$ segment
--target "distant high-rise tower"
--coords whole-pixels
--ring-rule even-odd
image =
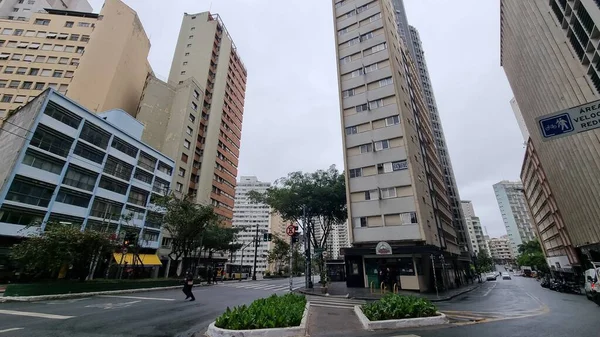
[[[418,68],[406,48],[400,41],[391,0],[379,0],[359,3],[347,0],[333,0],[338,79],[343,135],[343,151],[346,174],[350,241],[353,247],[344,249],[344,258],[351,271],[346,278],[349,287],[368,287],[370,282],[378,283],[377,269],[382,268],[381,259],[372,254],[401,254],[405,257],[388,260],[388,268],[399,271],[402,276],[402,288],[423,291],[434,289],[434,279],[443,282],[446,287],[451,287],[466,273],[470,272],[468,263],[459,263],[458,259],[461,253],[453,224],[453,214],[444,179],[444,172],[436,146],[433,125],[421,87]]]
[[[514,254],[518,254],[518,246],[524,243],[535,239],[536,235],[530,215],[522,183],[520,182],[501,181],[493,186],[495,194],[511,245]]]
[[[462,212],[460,197],[457,186],[444,133],[437,106],[421,41],[418,31],[415,27],[409,25],[403,0],[392,0],[393,5],[396,12],[396,22],[398,32],[405,42],[418,70],[421,90],[430,115],[430,122],[433,129],[433,136],[444,174],[447,193],[451,203],[451,208],[453,215],[453,225],[457,233],[458,242],[461,249],[462,257],[465,260],[469,259],[467,233],[465,231],[465,218]]]

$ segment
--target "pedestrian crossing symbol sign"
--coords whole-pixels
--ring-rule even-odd
[[[564,113],[550,117],[541,119],[539,121],[542,132],[543,138],[549,138],[562,135],[567,134],[574,131],[573,123],[568,113]]]

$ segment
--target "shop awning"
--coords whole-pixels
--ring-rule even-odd
[[[125,264],[129,265],[133,265],[154,266],[158,266],[163,265],[157,255],[153,254],[140,254],[136,255],[129,253],[124,256],[120,253],[113,253],[113,256],[117,264],[125,265]]]

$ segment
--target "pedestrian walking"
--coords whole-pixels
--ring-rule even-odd
[[[193,282],[193,277],[192,273],[188,271],[186,274],[184,286],[182,290],[186,296],[185,300],[191,298],[190,302],[191,301],[195,301],[195,297],[192,292]]]
[[[217,284],[217,279],[218,273],[217,268],[214,268],[213,273],[213,283],[216,284]]]

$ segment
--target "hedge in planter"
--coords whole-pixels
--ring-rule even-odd
[[[402,319],[437,316],[437,307],[430,301],[426,299],[412,296],[404,296],[396,294],[390,294],[377,301],[363,305],[361,308],[366,317],[372,321],[376,321],[396,319]]]
[[[299,326],[301,322],[306,303],[304,296],[290,293],[282,296],[273,295],[270,297],[256,300],[248,306],[244,305],[236,307],[232,309],[228,308],[215,322],[215,326],[219,328],[233,330],[245,330],[275,328],[281,328]]]

